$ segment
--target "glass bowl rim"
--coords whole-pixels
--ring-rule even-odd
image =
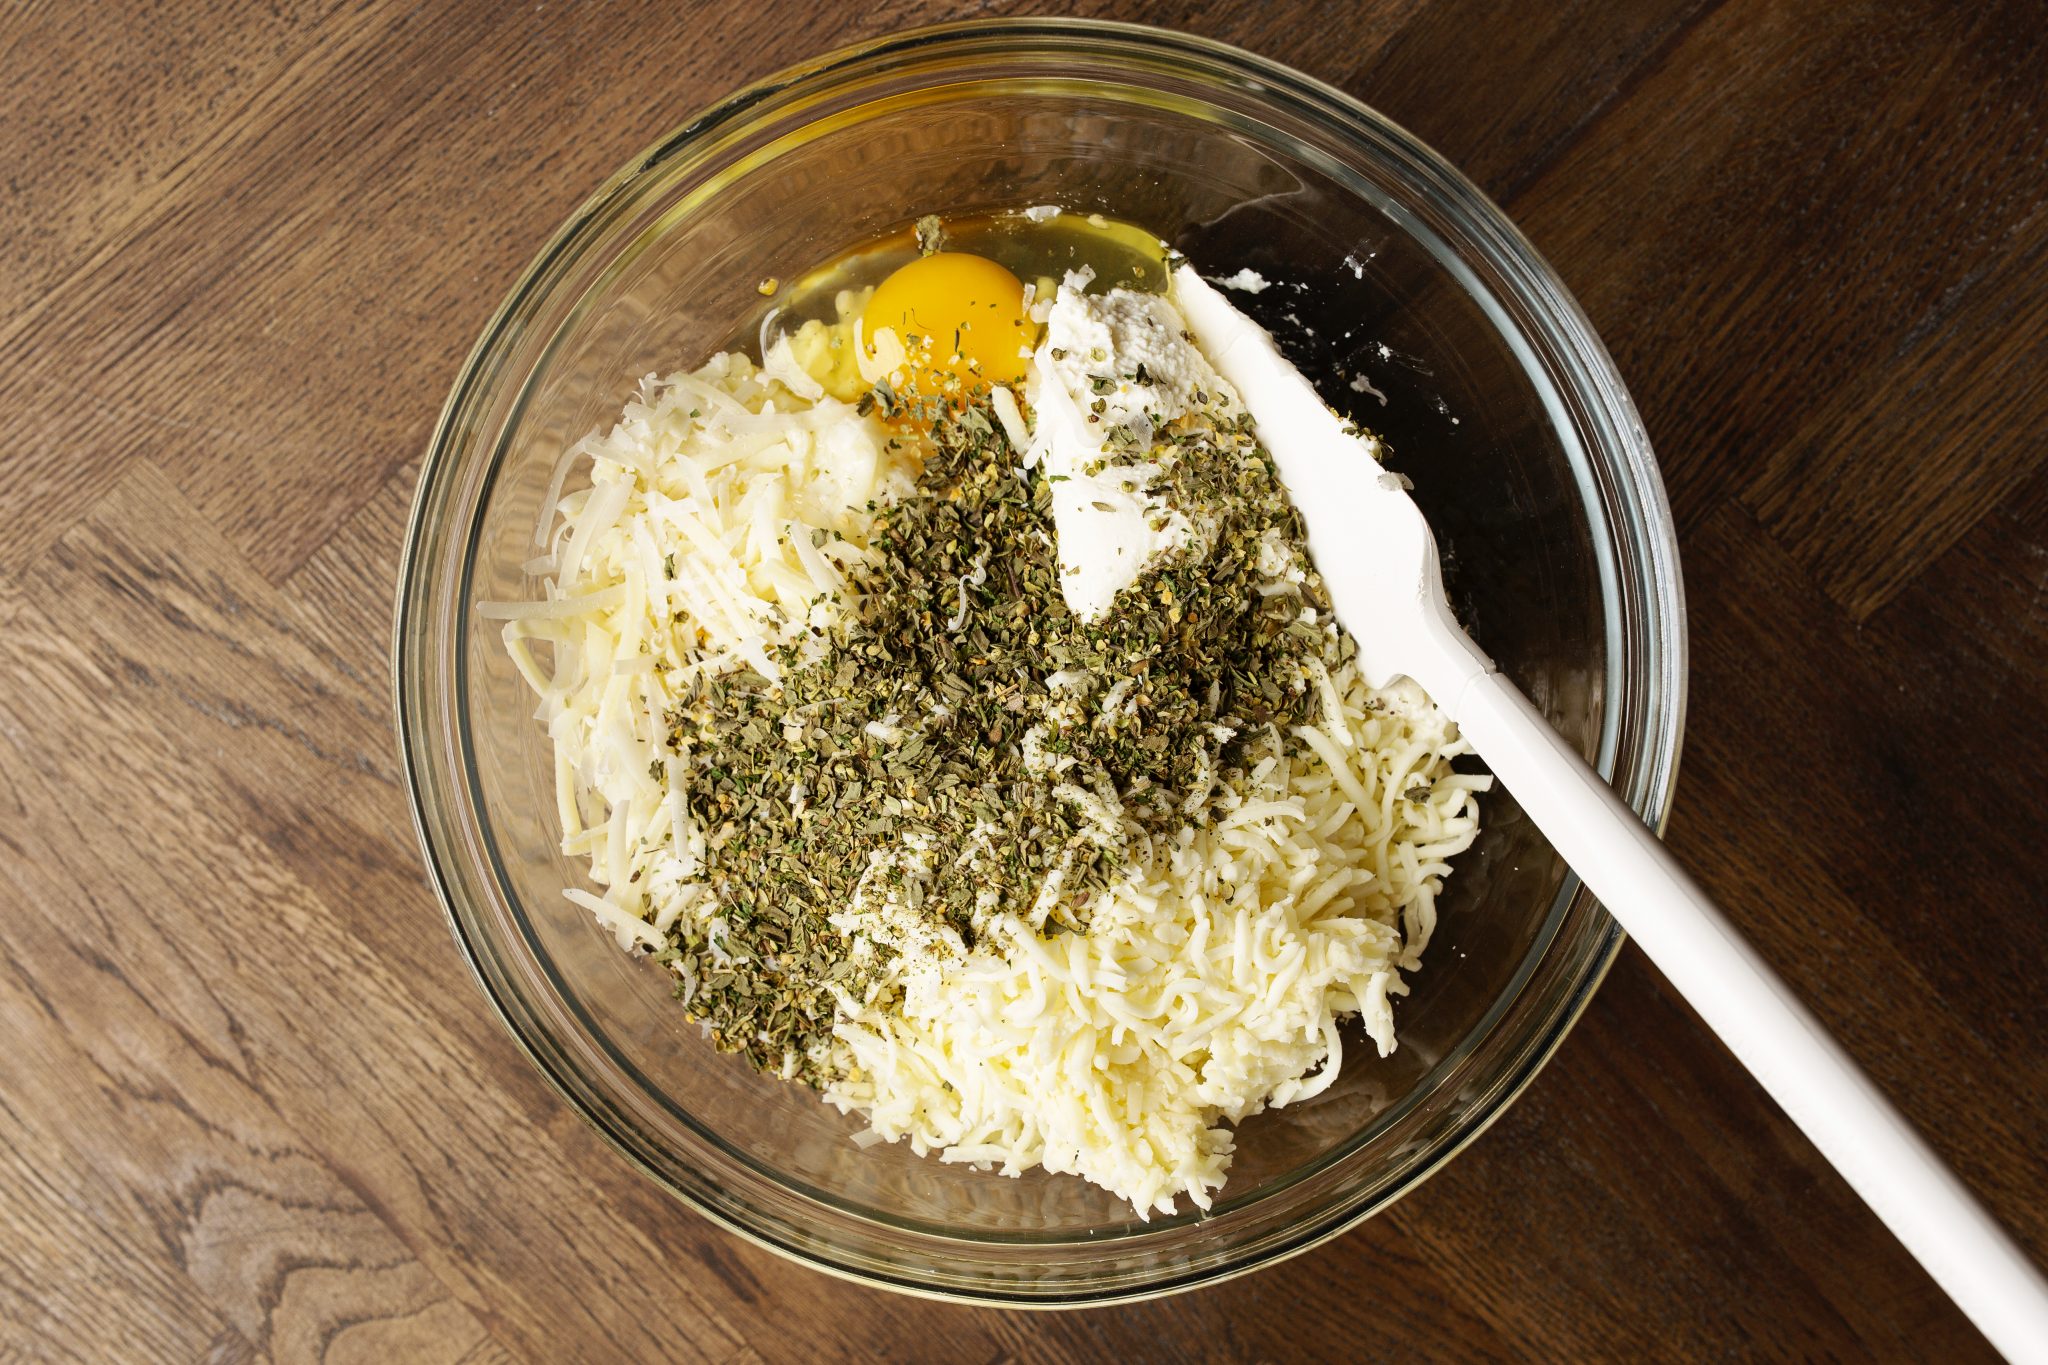
[[[953,47],[967,56],[1083,48],[1190,64],[1187,74],[1243,82],[1261,104],[1289,98],[1295,112],[1362,149],[1387,141],[1429,175],[1461,229],[1478,234],[1510,286],[1508,297],[1536,315],[1573,369],[1568,384],[1608,428],[1607,439],[1586,440],[1580,459],[1604,459],[1616,484],[1587,516],[1603,556],[1619,529],[1630,531],[1637,554],[1624,566],[1642,573],[1650,629],[1639,767],[1625,795],[1660,832],[1669,810],[1682,738],[1686,679],[1685,612],[1674,525],[1646,435],[1613,363],[1570,293],[1504,213],[1443,158],[1398,125],[1340,90],[1271,60],[1214,40],[1136,24],[1087,19],[1017,18],[935,24],[852,44],[790,66],[717,101],[624,165],[566,219],[519,277],[473,346],[442,409],[419,474],[398,575],[392,645],[395,726],[413,821],[437,898],[476,981],[503,1025],[551,1087],[612,1146],[671,1195],[748,1241],[841,1278],[933,1298],[1034,1308],[1110,1303],[1155,1297],[1242,1274],[1310,1249],[1391,1205],[1461,1152],[1519,1096],[1561,1044],[1614,960],[1625,936],[1567,871],[1533,948],[1481,1027],[1453,1056],[1478,1046],[1550,952],[1565,921],[1581,908],[1591,919],[1580,961],[1521,1046],[1521,1056],[1429,1151],[1386,1187],[1340,1198],[1247,1257],[1109,1292],[1071,1292],[1056,1300],[1001,1291],[940,1288],[833,1260],[807,1246],[783,1242],[699,1198],[647,1162],[554,1072],[493,987],[461,911],[433,829],[416,749],[424,713],[408,690],[408,631],[423,565],[429,495],[455,456],[457,418],[502,354],[508,326],[547,287],[560,257],[640,178],[693,148],[708,156],[750,112],[763,122],[810,94],[884,70],[896,59]],[[1614,691],[1605,710],[1600,767],[1612,777],[1621,696]],[[1602,560],[1601,577],[1612,647],[1621,569]],[[1622,654],[1609,647],[1608,678],[1622,673]]]

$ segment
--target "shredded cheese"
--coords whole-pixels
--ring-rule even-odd
[[[864,561],[869,502],[899,496],[912,475],[888,449],[886,431],[819,388],[781,347],[763,369],[736,355],[720,355],[695,373],[646,378],[611,430],[580,441],[557,465],[544,512],[560,524],[542,529],[557,568],[535,601],[478,603],[479,615],[504,621],[505,646],[540,700],[536,716],[553,738],[564,852],[586,857],[602,897],[574,888],[564,894],[613,932],[621,948],[653,947],[683,913],[709,918],[717,909],[693,878],[702,848],[683,793],[666,785],[666,714],[699,670],[719,672],[745,664],[772,678],[777,670],[769,647],[829,621],[848,568]],[[569,467],[582,458],[591,462],[589,486],[563,495]]]
[[[1095,900],[1089,932],[1041,939],[1024,916],[996,917],[989,946],[950,956],[903,954],[901,1005],[889,1012],[849,1001],[839,1033],[854,1067],[826,1098],[916,1151],[1014,1176],[1036,1167],[1081,1175],[1130,1201],[1143,1216],[1172,1210],[1180,1196],[1205,1209],[1224,1182],[1234,1145],[1229,1123],[1319,1094],[1335,1081],[1342,1059],[1338,1020],[1355,1013],[1381,1056],[1395,1047],[1391,1003],[1426,947],[1448,858],[1468,847],[1479,829],[1474,797],[1491,779],[1449,771],[1465,744],[1412,684],[1376,694],[1348,666],[1327,684],[1342,734],[1311,726],[1312,743],[1291,757],[1275,742],[1224,802],[1227,814],[1213,825],[1151,842],[1120,882]],[[871,913],[866,932],[889,932]]]

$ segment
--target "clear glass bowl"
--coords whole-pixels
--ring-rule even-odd
[[[1318,1100],[1246,1121],[1229,1183],[1213,1212],[1143,1220],[1091,1185],[1038,1172],[1015,1181],[848,1140],[856,1127],[814,1098],[713,1052],[670,999],[665,973],[629,959],[559,892],[583,873],[558,852],[549,754],[528,694],[474,602],[533,594],[522,571],[549,469],[566,445],[614,416],[641,374],[696,363],[758,321],[762,277],[788,277],[930,210],[964,212],[1050,202],[1145,223],[1213,272],[1249,266],[1288,283],[1250,300],[1305,345],[1302,361],[1388,440],[1446,548],[1455,599],[1482,644],[1653,824],[1663,821],[1679,751],[1685,674],[1684,618],[1673,530],[1647,440],[1606,354],[1562,285],[1494,205],[1404,131],[1329,87],[1240,51],[1154,29],[1027,20],[928,29],[834,54],[725,99],[612,177],[542,252],[485,331],[453,389],[422,474],[397,601],[395,660],[399,732],[421,840],[456,936],[506,1025],[551,1082],[623,1153],[682,1200],[736,1231],[812,1265],[902,1290],[1011,1304],[1079,1304],[1155,1295],[1241,1272],[1310,1247],[1393,1202],[1469,1142],[1531,1078],[1581,1011],[1621,938],[1504,793],[1484,803],[1485,834],[1452,876],[1427,964],[1397,1012],[1400,1050],[1383,1062],[1354,1045],[1339,1084]],[[1339,381],[1356,372],[1388,401]]]

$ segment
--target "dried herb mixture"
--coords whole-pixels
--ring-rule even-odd
[[[680,926],[658,958],[688,967],[681,992],[720,1046],[818,1085],[840,989],[858,996],[877,986],[828,919],[862,895],[886,897],[951,928],[969,951],[993,912],[1032,916],[1044,933],[1086,932],[1090,898],[1125,865],[1130,840],[1207,820],[1247,741],[1302,722],[1318,708],[1309,660],[1334,668],[1347,650],[1312,570],[1281,590],[1269,570],[1276,543],[1305,567],[1302,526],[1247,418],[1223,405],[1149,434],[1113,429],[1108,444],[1154,460],[1173,506],[1199,510],[1207,552],[1169,557],[1100,620],[1083,624],[1062,601],[1046,477],[1019,469],[1019,455],[983,400],[915,403],[881,387],[866,399],[927,447],[915,496],[872,509],[874,566],[859,576],[836,626],[783,645],[778,683],[749,670],[701,680],[667,715],[673,758],[708,841],[705,876],[724,913],[719,943]],[[871,856],[908,839],[940,851],[928,875],[906,876],[901,862]]]

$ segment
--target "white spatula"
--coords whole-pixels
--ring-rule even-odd
[[[1281,355],[1270,337],[1184,264],[1174,272],[1175,296],[1203,352],[1243,398],[1307,525],[1310,550],[1339,616],[1356,641],[1361,669],[1375,687],[1404,674],[1426,689],[1573,869],[1670,981],[1994,1345],[2012,1360],[2048,1360],[2048,1286],[2036,1268],[1721,914],[1651,832],[1474,645],[1447,609],[1433,536],[1415,503]]]

